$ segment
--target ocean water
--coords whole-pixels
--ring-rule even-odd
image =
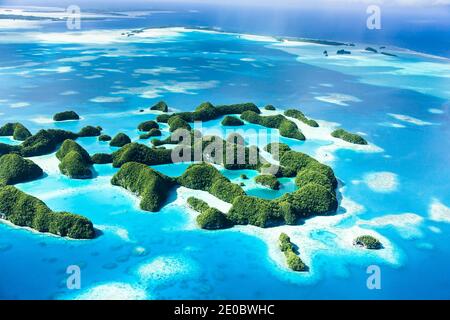
[[[448,244],[450,228],[449,115],[450,62],[446,59],[427,56],[393,47],[386,49],[399,56],[391,57],[365,52],[366,43],[357,43],[350,56],[335,56],[336,47],[240,35],[178,28],[146,30],[143,34],[127,37],[120,34],[137,27],[128,21],[90,22],[86,29],[70,33],[55,25],[43,30],[0,32],[0,122],[20,121],[34,133],[43,128],[58,128],[76,131],[86,125],[101,125],[105,134],[126,133],[134,140],[149,145],[151,140],[139,140],[138,123],[156,118],[156,114],[148,111],[149,106],[162,99],[174,110],[190,111],[204,101],[220,104],[251,101],[261,106],[272,104],[281,110],[294,107],[319,120],[322,128],[341,126],[349,131],[363,133],[371,148],[360,150],[336,143],[328,135],[312,132],[305,142],[284,138],[279,139],[295,149],[320,158],[333,167],[340,182],[340,208],[336,216],[313,218],[298,226],[261,230],[247,225],[219,231],[200,230],[195,223],[195,214],[180,201],[180,190],[173,190],[164,209],[155,213],[140,211],[138,198],[110,184],[110,179],[117,170],[110,165],[95,165],[95,179],[73,180],[59,174],[54,154],[33,158],[47,174],[41,179],[16,186],[22,190],[42,199],[54,210],[71,211],[88,217],[102,234],[91,241],[68,240],[0,224],[0,299],[81,299],[104,298],[159,299],[324,299],[332,298],[383,299],[450,298],[450,248]],[[296,189],[292,179],[281,179],[282,189],[275,191],[257,186],[252,179],[257,173],[247,170],[221,171],[235,183],[244,182],[247,194],[271,199]],[[306,274],[289,271],[276,249],[276,240],[281,230],[288,232],[299,247],[300,255],[312,269]],[[351,245],[352,236],[361,232],[374,233],[382,239],[386,249],[367,253]],[[82,270],[81,290],[69,290],[66,286],[66,267],[77,264]],[[380,265],[382,288],[378,290],[368,290],[366,268],[371,265]],[[91,153],[118,150],[93,138],[79,138],[78,142]],[[52,114],[67,109],[74,109],[83,117],[80,121],[57,123],[51,121]],[[180,176],[190,163],[153,166],[165,175]],[[204,132],[218,128],[219,120],[202,123]],[[245,125],[256,132],[278,133],[255,125]],[[1,137],[0,142],[18,144],[10,137]],[[321,54],[325,49],[331,54],[327,59]],[[249,176],[249,180],[240,180],[242,172]],[[164,137],[168,136],[167,127],[163,127]]]

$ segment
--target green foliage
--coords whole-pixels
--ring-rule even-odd
[[[284,252],[288,250],[294,250],[294,247],[290,240],[290,238],[287,234],[283,233],[281,233],[279,237],[279,244],[280,250]]]
[[[22,143],[20,148],[20,152],[22,156],[27,157],[38,156],[50,153],[55,151],[59,144],[61,144],[64,140],[69,139],[75,139],[79,136],[74,133],[68,131],[55,129],[49,129],[47,130],[41,130],[34,135],[28,138]]]
[[[167,123],[168,121],[172,116],[172,115],[165,114],[161,114],[157,116],[156,121],[159,122],[163,123]]]
[[[159,102],[152,106],[150,109],[153,110],[164,112],[168,112],[168,105],[163,101],[159,101]]]
[[[166,149],[153,149],[141,144],[137,143],[130,143],[113,153],[113,166],[117,168],[128,162],[136,162],[144,164],[149,165],[165,164],[172,163],[172,150]]]
[[[337,210],[338,203],[334,194],[324,186],[314,183],[309,183],[292,193],[287,193],[280,198],[280,201],[285,201],[291,204],[294,211],[297,216],[306,218],[315,215],[328,214]]]
[[[244,122],[238,118],[237,118],[233,116],[227,116],[222,120],[221,124],[224,126],[240,126],[244,124]]]
[[[244,225],[249,224],[261,227],[267,227],[278,221],[281,221],[281,219],[279,207],[276,202],[255,197],[245,196],[239,196],[234,199],[231,209],[228,213],[228,218],[236,224]]]
[[[273,154],[273,147],[274,148],[278,148],[278,155],[281,157],[286,151],[290,151],[291,149],[287,144],[283,143],[273,142],[274,143],[270,143],[264,147],[264,150],[271,154]],[[274,149],[275,150],[277,149]]]
[[[59,165],[60,172],[71,178],[78,179],[86,179],[92,177],[92,172],[89,165],[85,161],[81,155],[81,154],[75,151],[71,151],[64,156],[61,161]]]
[[[333,181],[331,181],[329,177],[328,177],[324,174],[318,171],[310,169],[306,169],[301,171],[297,174],[295,181],[296,185],[300,188],[308,184],[309,183],[314,183],[322,186],[326,188],[330,191],[332,191],[336,188],[333,187]]]
[[[131,139],[126,134],[122,133],[118,133],[110,142],[110,146],[117,147],[122,147],[127,144],[131,143]]]
[[[81,119],[80,118],[78,114],[74,111],[66,111],[57,113],[53,116],[53,120],[56,121],[76,120],[77,120]]]
[[[95,153],[91,158],[92,162],[96,164],[105,164],[112,163],[113,159],[111,154],[101,153]]]
[[[377,250],[382,248],[383,247],[380,241],[374,237],[369,235],[361,235],[363,236],[359,236],[354,240],[354,244],[360,246],[364,247],[367,249]]]
[[[202,213],[206,211],[206,210],[210,208],[208,204],[204,201],[200,199],[194,197],[190,197],[187,199],[187,203],[189,206],[191,208],[198,212]]]
[[[88,152],[76,142],[70,139],[66,139],[68,140],[65,140],[56,154],[56,156],[61,162],[63,159],[68,153],[72,152],[79,153],[83,161],[84,162],[88,164],[91,162],[91,159]]]
[[[19,155],[15,154],[7,154],[0,157],[0,185],[10,185],[30,181],[38,178],[43,175],[43,170],[37,165],[33,161],[23,158]]]
[[[306,124],[312,127],[319,127],[319,125],[315,120],[309,119],[300,111],[295,109],[289,109],[284,112],[284,115],[288,117],[294,118],[301,121]]]
[[[111,136],[104,134],[103,134],[99,136],[98,139],[100,141],[107,142],[105,141],[110,141],[112,139]]]
[[[159,129],[159,126],[157,122],[153,120],[151,120],[143,122],[138,125],[138,130],[146,132],[150,131],[152,129]]]
[[[295,252],[295,247],[292,243],[289,236],[285,233],[281,233],[279,239],[279,245],[280,249],[285,255],[288,267],[293,270],[296,271],[308,271],[309,269]]]
[[[235,184],[231,182],[225,177],[221,176],[221,178],[216,180],[208,191],[215,196],[223,201],[231,203],[236,197],[245,195],[245,193],[240,185]]]
[[[77,239],[91,239],[96,235],[91,221],[84,217],[70,213],[65,212],[59,213],[51,211],[42,201],[19,190],[12,186],[0,187],[0,210],[11,223],[20,226],[29,227],[41,232],[48,232],[62,236],[66,236]]]
[[[180,116],[172,116],[168,121],[169,126],[169,130],[170,132],[174,132],[176,130],[181,128],[182,129],[191,130],[191,128],[189,124]]]
[[[356,134],[350,133],[346,131],[343,129],[338,129],[334,131],[333,131],[331,135],[336,138],[339,138],[345,141],[355,144],[363,145],[367,145],[368,143],[365,139],[360,136]]]
[[[140,139],[147,139],[151,137],[160,136],[162,135],[161,131],[158,129],[154,129],[156,128],[152,129],[148,132],[139,136]]]
[[[218,112],[220,115],[235,114],[241,114],[246,111],[252,111],[258,114],[261,113],[261,112],[257,106],[253,103],[239,103],[241,104],[237,104],[225,105],[217,106]]]
[[[8,123],[6,124],[0,128],[0,136],[13,136],[14,139],[19,141],[23,141],[32,136],[32,135],[28,129],[20,123]]]
[[[0,143],[0,156],[10,153],[20,153],[20,147],[15,145],[11,145],[3,143]]]
[[[78,134],[79,137],[89,137],[100,136],[101,134],[102,128],[99,126],[96,127],[92,126],[89,125],[82,128]]]
[[[280,186],[280,183],[274,175],[260,175],[255,178],[255,182],[264,186],[266,186],[274,190],[279,190]]]
[[[136,194],[141,197],[141,201],[140,205],[141,209],[148,211],[158,211],[162,206],[166,200],[170,190],[174,185],[174,180],[143,164],[132,162],[127,162],[120,169],[113,177],[111,181],[112,185],[120,186]]]
[[[280,159],[280,165],[284,167],[284,171],[286,176],[296,176],[297,172],[305,168],[310,164],[316,160],[306,154],[291,150],[283,153]]]
[[[261,116],[255,112],[251,111],[246,111],[241,114],[241,119],[251,123],[261,125],[265,127],[279,129],[281,135],[285,137],[292,138],[299,140],[305,140],[304,136],[295,124],[291,121],[287,119],[282,115],[265,116]]]
[[[213,230],[228,228],[232,227],[233,223],[229,220],[225,214],[215,208],[208,208],[206,211],[197,216],[196,220],[198,224],[202,229]]]
[[[248,178],[249,177],[245,174],[241,174],[240,177],[242,179],[247,180]]]
[[[267,105],[263,108],[266,110],[270,111],[274,111],[277,109],[272,105]]]

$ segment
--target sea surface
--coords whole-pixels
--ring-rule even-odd
[[[293,149],[315,156],[327,154],[321,160],[332,166],[340,182],[341,207],[335,216],[314,218],[300,225],[286,229],[303,242],[297,243],[300,255],[311,267],[309,274],[289,271],[273,249],[281,229],[259,231],[256,227],[242,226],[222,231],[204,231],[195,226],[195,215],[180,200],[180,190],[174,190],[166,206],[159,213],[140,211],[137,198],[109,182],[117,170],[110,165],[95,165],[95,179],[74,181],[60,174],[54,154],[33,158],[47,174],[41,179],[16,186],[41,199],[53,210],[74,212],[88,217],[102,234],[94,240],[78,241],[42,234],[0,223],[0,299],[89,299],[102,298],[161,299],[450,299],[450,224],[450,121],[450,63],[448,59],[399,48],[394,42],[383,50],[397,56],[378,55],[364,50],[368,45],[379,49],[379,44],[357,42],[354,47],[345,47],[352,55],[336,55],[337,47],[237,33],[217,32],[180,27],[183,20],[196,19],[195,12],[184,12],[181,18],[164,13],[176,28],[146,29],[128,36],[131,30],[148,27],[142,20],[128,19],[86,22],[81,30],[68,32],[62,22],[32,30],[0,30],[0,124],[18,120],[34,133],[43,128],[57,128],[77,131],[85,125],[101,125],[105,134],[127,133],[135,142],[139,140],[138,123],[157,117],[147,109],[159,100],[165,100],[172,110],[190,111],[204,101],[220,104],[253,102],[261,107],[271,103],[279,109],[297,108],[326,127],[340,127],[362,134],[373,148],[364,151],[349,147],[334,148],[329,136],[319,134],[302,142],[281,137]],[[296,189],[292,179],[282,179],[282,190],[272,191],[252,183],[255,172],[222,170],[235,183],[244,182],[247,194],[271,199]],[[386,241],[386,248],[375,253],[351,246],[351,236],[362,231],[374,232]],[[118,150],[94,138],[79,138],[78,142],[92,154]],[[66,285],[68,265],[81,267],[81,290],[69,290]],[[366,285],[369,265],[378,265],[381,271],[381,289],[370,291]],[[56,123],[51,121],[52,114],[65,110],[75,110],[83,118],[79,121]],[[172,177],[182,174],[189,164],[153,166]],[[220,128],[220,119],[203,123],[203,130]],[[0,142],[18,144],[11,137],[0,137]],[[244,129],[265,130],[260,126],[246,125]],[[241,173],[247,174],[251,180],[241,181]],[[150,146],[150,140],[139,141]]]

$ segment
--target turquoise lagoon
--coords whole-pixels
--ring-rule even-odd
[[[334,54],[338,47],[236,34],[178,28],[149,29],[137,36],[127,38],[120,34],[130,29],[83,30],[73,33],[61,31],[1,32],[0,37],[1,59],[0,66],[0,124],[19,120],[34,133],[43,128],[60,128],[77,131],[84,125],[101,125],[105,134],[127,133],[135,142],[139,140],[138,123],[155,118],[157,114],[148,112],[148,106],[164,99],[173,110],[191,110],[204,101],[220,104],[251,101],[261,106],[272,104],[281,110],[290,107],[299,108],[326,128],[340,126],[352,132],[361,132],[370,143],[370,148],[359,150],[333,142],[326,134],[305,132],[306,142],[280,138],[294,149],[319,157],[333,167],[340,182],[340,208],[336,216],[313,218],[298,226],[260,229],[247,225],[219,231],[203,231],[195,225],[194,214],[180,200],[180,190],[173,191],[167,205],[158,213],[140,211],[137,198],[109,183],[116,170],[110,165],[95,165],[96,177],[90,180],[73,180],[59,174],[54,155],[33,158],[47,172],[44,178],[16,186],[43,200],[54,210],[70,211],[87,216],[101,232],[95,240],[79,241],[59,238],[0,223],[0,299],[83,299],[108,298],[153,299],[297,299],[360,298],[364,299],[425,298],[450,298],[450,247],[448,243],[450,229],[449,112],[450,64],[448,59],[423,55],[398,48],[388,48],[398,58],[365,52],[366,43],[351,47],[352,55],[343,57]],[[276,249],[276,238],[283,229],[291,236],[299,247],[300,255],[311,267],[310,273],[295,273],[288,270]],[[292,179],[282,179],[282,190],[274,191],[255,185],[252,180],[256,173],[248,170],[223,171],[234,183],[244,182],[248,194],[270,199],[295,189]],[[368,252],[351,245],[352,236],[372,231],[387,245],[379,252]],[[379,291],[366,289],[367,267],[376,264],[381,267],[382,287]],[[81,290],[68,290],[66,268],[70,265],[81,266]],[[117,150],[93,138],[80,138],[78,142],[91,153]],[[79,121],[56,123],[51,121],[52,114],[67,109],[76,110],[83,118]],[[153,167],[170,176],[180,176],[189,163]],[[220,128],[220,120],[203,123],[204,130]],[[3,136],[0,142],[18,143]],[[241,173],[247,174],[251,180],[240,180]],[[260,126],[245,125],[256,130],[266,130]],[[327,59],[321,54],[325,49],[331,54]]]

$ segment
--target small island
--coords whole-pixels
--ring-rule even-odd
[[[294,271],[301,272],[309,271],[309,267],[303,262],[296,252],[296,248],[294,244],[290,241],[290,237],[285,233],[281,233],[279,237],[279,244],[280,250],[284,253],[288,267]]]
[[[146,133],[139,136],[139,139],[149,139],[150,137],[154,137],[161,136],[162,134],[162,133],[159,129],[153,128]]]
[[[356,246],[363,247],[367,249],[376,250],[382,249],[383,247],[380,241],[374,237],[369,235],[361,235],[363,236],[358,236],[352,243]]]
[[[143,122],[138,125],[138,130],[141,131],[147,132],[153,129],[159,129],[159,125],[156,121],[152,120],[147,121]]]
[[[277,109],[272,105],[267,105],[263,108],[266,110],[270,111],[274,111]]]
[[[62,112],[57,113],[53,116],[53,120],[56,121],[60,121],[75,120],[79,120],[80,118],[78,114],[74,111],[64,111]]]
[[[1,127],[0,128],[0,136],[12,136],[14,140],[21,141],[23,141],[32,136],[30,132],[25,126],[20,123],[8,123]]]
[[[342,129],[337,129],[331,133],[332,136],[354,144],[365,145],[369,144],[366,140],[359,135],[348,132],[346,130]]]
[[[273,175],[260,175],[256,177],[255,178],[255,182],[262,185],[274,190],[279,190],[281,185],[277,178]]]
[[[101,134],[102,128],[99,126],[96,127],[92,126],[86,126],[82,128],[78,134],[79,137],[91,137],[100,136]]]
[[[150,110],[165,112],[168,112],[168,106],[164,101],[160,101],[154,105],[151,108],[150,106]]]
[[[351,53],[350,51],[342,49],[339,50],[335,53],[338,55],[350,55]]]
[[[95,153],[91,158],[91,159],[94,164],[107,164],[112,163],[113,159],[112,155],[111,154],[103,153]]]
[[[289,109],[284,112],[284,115],[288,117],[294,118],[301,121],[306,124],[312,127],[319,127],[319,125],[316,121],[312,119],[308,119],[301,111],[294,109]]]
[[[98,140],[103,142],[107,142],[111,140],[112,139],[111,136],[105,134],[101,134],[103,135],[98,136]]]
[[[189,197],[187,200],[188,206],[194,210],[200,213],[196,220],[200,228],[210,230],[225,229],[233,226],[234,224],[228,219],[226,215],[217,209],[209,207],[209,205],[204,201],[194,197]]]
[[[126,145],[127,144],[131,143],[131,140],[128,135],[127,135],[123,133],[119,133],[110,141],[109,145],[113,147],[122,147]]]
[[[62,174],[74,179],[87,179],[92,177],[92,171],[90,167],[92,163],[92,161],[87,151],[74,141],[69,139],[64,141],[61,147],[56,154],[56,156],[60,161],[59,168]]]

